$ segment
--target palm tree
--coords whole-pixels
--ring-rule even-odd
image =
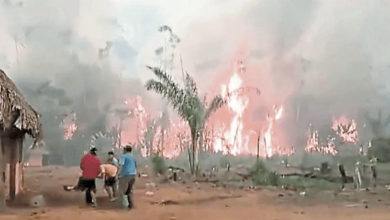
[[[227,102],[219,95],[215,96],[209,105],[199,96],[196,84],[193,78],[187,73],[185,75],[184,82],[184,86],[181,86],[173,80],[171,76],[159,68],[147,67],[153,72],[157,79],[152,79],[147,82],[145,86],[147,90],[155,92],[163,96],[178,114],[183,119],[188,123],[191,133],[191,149],[189,149],[189,161],[191,174],[196,174],[198,167],[198,161],[197,157],[198,143],[200,137],[202,133],[206,122],[213,113]]]

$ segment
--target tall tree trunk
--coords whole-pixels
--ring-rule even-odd
[[[199,169],[199,158],[202,150],[204,138],[203,135],[203,131],[199,132],[200,135],[197,135],[197,142],[196,142],[197,144],[199,139],[199,145],[196,149],[195,160],[195,171],[196,175],[198,175]]]
[[[191,169],[191,174],[194,175],[195,173],[195,160],[196,146],[197,138],[197,134],[195,129],[192,129],[191,132],[192,144],[191,148],[192,147],[190,167]]]
[[[190,170],[192,174],[192,167],[191,152],[190,147],[189,145],[187,149],[188,151],[188,157],[190,169]]]

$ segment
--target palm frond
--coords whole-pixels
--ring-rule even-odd
[[[147,66],[147,68],[151,70],[159,80],[160,81],[165,84],[169,86],[170,88],[171,86],[174,87],[179,88],[179,85],[173,81],[172,77],[169,74],[162,70],[160,68]]]
[[[145,86],[147,90],[156,92],[157,93],[161,95],[168,100],[168,102],[172,104],[173,109],[178,109],[179,107],[183,102],[184,97],[184,93],[181,89],[176,87],[172,85],[170,86],[158,81],[154,80],[148,80]]]
[[[206,111],[205,117],[206,121],[210,116],[213,113],[223,106],[225,103],[226,105],[226,100],[224,99],[219,95],[216,95],[212,100]]]
[[[185,83],[185,87],[187,92],[191,94],[191,96],[196,97],[198,94],[197,87],[195,82],[193,78],[187,73],[186,72]]]

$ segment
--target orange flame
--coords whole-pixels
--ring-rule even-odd
[[[354,120],[350,120],[346,117],[345,116],[341,116],[341,117],[337,119],[333,119],[333,123],[332,128],[339,136],[344,142],[351,143],[357,143],[358,141],[358,136],[357,125],[355,121]]]
[[[293,153],[294,152],[294,148],[292,146],[289,150],[289,148],[284,148],[280,146],[277,139],[275,139],[274,128],[276,121],[280,120],[282,118],[284,109],[282,105],[279,109],[276,105],[273,108],[273,114],[268,114],[267,119],[268,125],[264,132],[263,133],[263,141],[261,145],[260,145],[265,151],[265,157],[271,157],[277,154],[280,155],[289,155]]]
[[[244,128],[243,114],[247,107],[249,103],[248,97],[237,94],[236,91],[242,87],[243,80],[237,72],[234,72],[229,82],[228,86],[222,85],[221,89],[221,93],[222,97],[227,99],[228,108],[234,115],[234,116],[230,124],[230,128],[224,132],[224,138],[227,143],[228,149],[224,150],[225,153],[229,153],[233,155],[236,155],[244,153],[248,153],[248,145],[249,139],[248,135],[243,135],[243,126]],[[220,151],[222,148],[218,143],[216,151]],[[241,67],[240,70],[244,70]]]
[[[311,131],[308,138],[306,148],[305,146],[305,151],[308,152],[313,153],[311,152],[316,152],[324,154],[335,155],[339,152],[338,151],[335,144],[335,138],[328,136],[326,144],[320,144],[318,131],[316,130],[312,132]]]
[[[67,115],[66,116],[62,121],[60,125],[64,131],[64,136],[63,136],[65,140],[71,140],[75,132],[77,131],[78,127],[76,123],[76,113],[72,112],[71,114]]]

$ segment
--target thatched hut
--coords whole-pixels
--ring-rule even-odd
[[[0,200],[7,196],[12,201],[16,195],[21,189],[23,176],[22,169],[23,143],[24,137],[26,133],[35,139],[35,143],[41,140],[42,135],[40,122],[38,113],[30,106],[16,87],[15,85],[1,69],[0,72],[0,150]]]

